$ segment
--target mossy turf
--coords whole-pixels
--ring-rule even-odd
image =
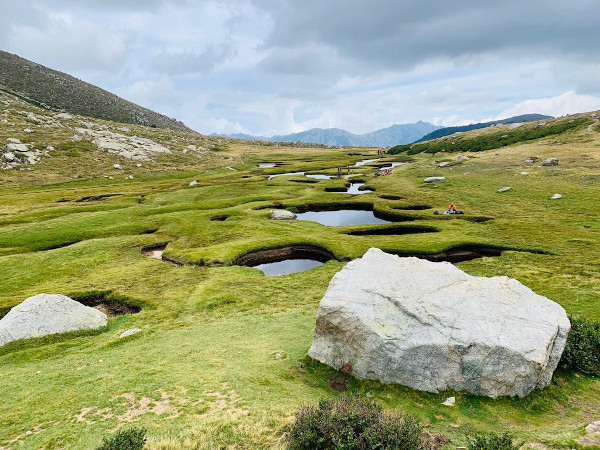
[[[0,448],[95,448],[106,435],[134,424],[148,428],[148,448],[284,448],[283,431],[301,405],[338,395],[340,374],[307,358],[318,304],[332,276],[344,266],[342,261],[361,256],[370,246],[398,252],[440,252],[454,247],[479,245],[514,249],[497,256],[462,263],[460,268],[473,275],[508,275],[563,305],[570,314],[600,320],[600,196],[600,133],[593,127],[565,136],[474,154],[469,161],[443,169],[430,164],[437,156],[416,154],[412,163],[395,168],[392,176],[374,177],[375,167],[367,165],[350,171],[375,192],[357,196],[326,192],[326,188],[344,187],[348,180],[334,179],[302,184],[300,175],[267,180],[267,174],[300,171],[335,173],[337,168],[377,155],[375,150],[359,150],[352,157],[343,149],[276,147],[230,141],[218,153],[225,158],[186,163],[186,171],[143,170],[131,181],[86,177],[59,182],[55,170],[64,170],[64,160],[49,160],[37,173],[35,186],[20,184],[16,173],[7,174],[9,187],[0,194],[0,313],[34,294],[109,291],[118,298],[134,299],[143,308],[139,313],[111,318],[106,329],[16,342],[0,348],[2,402],[0,406]],[[442,433],[453,439],[449,448],[466,444],[468,433],[509,431],[522,440],[563,448],[575,448],[586,424],[599,419],[600,379],[558,370],[551,386],[524,399],[486,399],[460,393],[431,394],[369,381],[344,379],[350,394],[368,395],[388,409],[399,409],[424,419],[432,433]],[[344,208],[370,209],[400,223],[383,226],[429,227],[439,232],[392,235],[352,235],[347,233],[374,227],[327,227],[308,221],[269,221],[269,208],[320,209],[335,203]],[[232,261],[249,252],[291,245],[313,245],[330,250],[337,259],[305,272],[267,279],[257,268],[231,266]],[[144,257],[142,249],[166,243],[167,258],[181,262],[180,266]],[[560,158],[560,166],[550,167],[522,163],[527,156]],[[465,216],[435,216],[452,202],[465,212]],[[436,185],[422,183],[426,176],[446,175],[447,181]],[[142,332],[121,340],[119,334],[133,326]],[[458,399],[453,409],[440,404],[451,394]],[[258,162],[276,162],[282,165],[272,169],[258,169]],[[85,169],[73,169],[77,175],[94,171],[93,162]],[[501,195],[495,191],[505,185],[513,188]],[[564,195],[559,201],[549,199],[555,192]]]

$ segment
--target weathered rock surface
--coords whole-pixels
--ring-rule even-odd
[[[16,340],[35,337],[40,337],[52,334],[94,329],[106,326],[107,322],[107,316],[96,309],[84,305],[66,296],[58,294],[40,294],[29,298],[20,304],[12,308],[8,314],[0,320],[0,346]]]
[[[464,162],[469,160],[469,157],[468,157],[464,155],[459,155],[457,158],[457,162]]]
[[[269,217],[273,220],[293,220],[297,218],[296,214],[286,210],[271,210],[270,213],[271,213],[271,217]]]
[[[439,165],[440,168],[448,167],[450,166],[450,162],[446,161],[445,162],[441,162]]]
[[[559,164],[559,160],[557,158],[549,157],[551,158],[547,158],[542,164],[544,166],[555,166]]]
[[[554,302],[537,294],[517,281],[504,277],[472,277],[449,263],[436,263],[415,258],[402,258],[372,248],[361,258],[348,263],[332,280],[318,310],[315,334],[308,356],[362,379],[375,379],[387,384],[400,384],[424,391],[438,392],[450,389],[493,397],[504,396],[526,396],[535,388],[547,386],[563,352],[570,326],[565,310]]]
[[[498,193],[503,193],[508,191],[512,189],[511,187],[504,187],[497,190]]]
[[[562,195],[558,193],[556,193],[550,198],[553,200],[561,199],[562,197]]]
[[[444,177],[429,177],[424,179],[424,182],[429,183],[442,182],[446,180],[446,178]]]

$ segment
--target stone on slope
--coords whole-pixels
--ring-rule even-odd
[[[561,199],[562,197],[562,195],[558,193],[555,193],[551,198],[552,200]]]
[[[25,144],[9,143],[11,144],[6,144],[6,149],[12,152],[14,151],[19,152],[28,152],[29,150],[28,146]]]
[[[64,332],[96,329],[107,325],[107,316],[99,310],[84,305],[66,296],[58,294],[40,294],[29,298],[20,304],[12,308],[8,314],[0,320],[0,346],[16,340],[43,336]]]
[[[472,277],[448,262],[436,263],[412,257],[403,258],[372,248],[361,258],[348,263],[331,281],[328,289],[319,306],[314,337],[309,356],[336,369],[349,373],[360,379],[374,379],[386,384],[399,384],[430,392],[439,392],[449,389],[492,397],[505,396],[527,396],[533,389],[547,386],[563,352],[570,326],[566,313],[560,305],[537,294],[517,281],[506,277]]]
[[[450,166],[450,162],[446,161],[445,162],[441,162],[439,165],[440,168],[448,167]]]
[[[121,333],[119,337],[122,338],[128,337],[138,333],[142,330],[138,328],[133,328],[127,330],[122,333]]]
[[[469,160],[469,157],[468,157],[464,155],[459,155],[457,158],[457,162],[464,162]]]
[[[293,220],[297,218],[296,214],[286,210],[271,210],[270,213],[271,213],[271,217],[269,217],[273,220]]]
[[[557,158],[551,157],[549,158],[548,158],[541,164],[544,166],[555,166],[559,164],[559,160]]]
[[[444,177],[429,177],[424,179],[424,182],[429,183],[442,182],[446,180],[446,178]]]
[[[511,187],[504,187],[497,190],[498,193],[503,193],[508,191],[512,189]]]

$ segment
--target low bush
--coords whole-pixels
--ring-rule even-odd
[[[600,376],[600,322],[591,321],[581,317],[569,317],[571,324],[571,331],[568,337],[566,346],[561,359],[561,365],[571,369],[579,371],[586,374]]]
[[[500,435],[495,434],[489,435],[475,435],[475,437],[471,439],[468,446],[468,450],[518,450],[524,443],[515,443],[513,437],[507,433]]]
[[[145,437],[146,433],[146,428],[130,428],[130,429],[118,431],[112,436],[104,438],[102,445],[96,450],[142,450],[146,441]]]
[[[288,440],[292,449],[328,450],[333,449],[354,449],[359,450],[380,449],[427,450],[435,448],[431,436],[423,433],[423,426],[417,418],[398,413],[386,415],[380,406],[371,401],[353,397],[341,397],[333,400],[321,400],[318,406],[304,406],[296,415],[297,419],[295,423],[288,428]]]

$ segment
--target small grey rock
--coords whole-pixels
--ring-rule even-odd
[[[131,328],[133,329],[129,329],[120,334],[119,338],[124,338],[138,333],[142,330],[138,328]]]
[[[426,183],[431,183],[442,182],[446,180],[446,178],[444,177],[427,177],[429,178],[425,178],[424,181]]]
[[[463,155],[459,155],[457,158],[457,162],[464,162],[469,160],[469,158],[467,156]]]
[[[551,157],[549,158],[548,158],[541,164],[544,166],[556,166],[559,164],[559,160],[557,158]]]
[[[118,164],[115,164],[113,165],[114,169],[119,170],[123,170],[122,166],[121,165],[117,163]]]
[[[558,193],[556,193],[550,198],[553,200],[559,199],[562,198],[562,195]]]
[[[189,185],[191,187],[198,185],[198,181],[194,180],[190,182]]]
[[[441,162],[439,165],[440,168],[447,167],[451,166],[450,165],[450,162],[444,161],[446,162]]]
[[[511,187],[504,187],[499,189],[498,188],[497,192],[500,193],[506,192],[512,189]]]

